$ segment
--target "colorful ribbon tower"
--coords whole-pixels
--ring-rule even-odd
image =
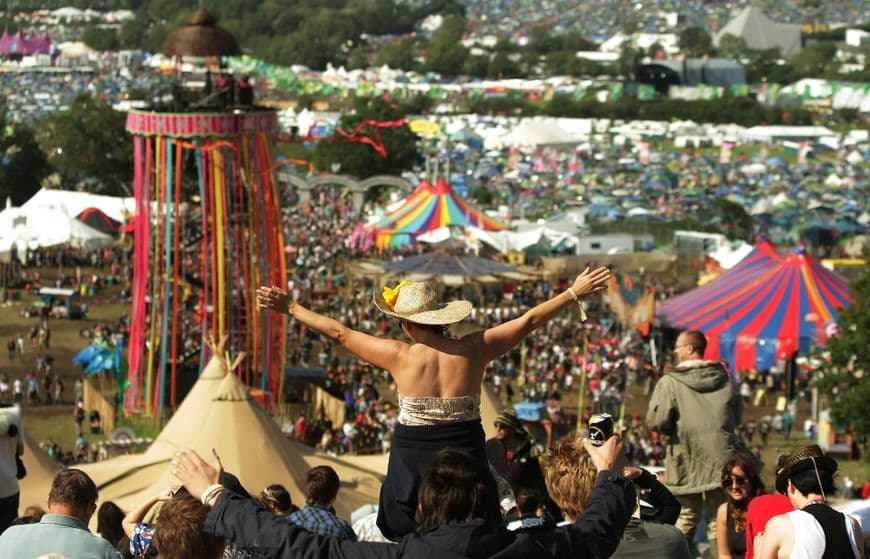
[[[127,386],[124,397],[125,413],[142,412],[148,416],[162,416],[165,406],[177,406],[180,386],[190,385],[210,357],[209,337],[228,338],[227,347],[233,355],[243,351],[248,355],[237,372],[244,383],[279,395],[284,360],[286,321],[280,314],[259,312],[255,302],[255,289],[261,285],[284,285],[286,273],[278,191],[273,171],[271,147],[278,128],[275,111],[258,110],[239,113],[161,113],[133,110],[127,117],[127,130],[133,135],[136,214],[133,225],[134,265]]]

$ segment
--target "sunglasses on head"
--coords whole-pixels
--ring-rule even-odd
[[[729,487],[735,483],[739,486],[743,486],[747,484],[749,480],[745,476],[729,475],[724,475],[722,478],[722,483],[723,487]]]

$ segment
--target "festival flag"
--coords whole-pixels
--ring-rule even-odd
[[[637,330],[645,337],[649,335],[651,325],[655,312],[655,288],[651,287],[643,296],[641,296],[631,308],[631,312],[628,325]]]
[[[654,288],[642,289],[635,283],[629,275],[622,275],[612,274],[609,281],[607,294],[611,311],[616,315],[617,319],[623,326],[636,329],[645,336],[649,334],[650,325],[654,315],[655,292]]]

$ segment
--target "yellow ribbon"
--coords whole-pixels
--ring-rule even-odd
[[[399,283],[396,287],[392,288],[388,286],[384,286],[383,291],[383,298],[385,302],[389,307],[392,311],[398,297],[399,293],[402,288],[411,284],[411,282],[405,280]]]

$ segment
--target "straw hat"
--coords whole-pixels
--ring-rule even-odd
[[[383,294],[375,293],[374,302],[377,308],[386,314],[410,322],[426,325],[444,325],[456,323],[470,315],[473,305],[467,301],[461,300],[443,304],[438,301],[438,296],[433,286],[424,282],[403,282],[396,288],[398,292],[392,305],[386,301]]]
[[[782,458],[777,469],[775,485],[778,492],[785,495],[790,477],[796,473],[806,470],[815,469],[826,471],[833,475],[838,469],[837,461],[826,455],[818,445],[803,445],[794,447],[790,453]]]

